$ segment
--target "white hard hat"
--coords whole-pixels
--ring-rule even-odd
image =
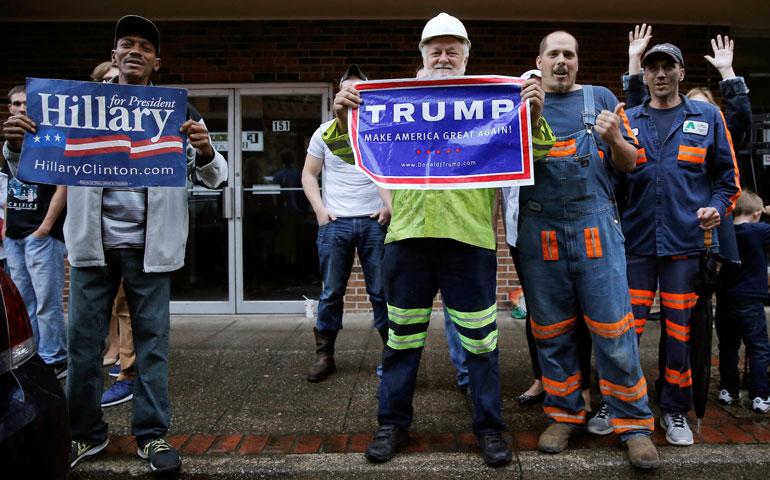
[[[443,12],[438,15],[427,22],[423,30],[419,47],[420,49],[433,38],[443,36],[452,36],[456,37],[465,43],[470,47],[471,43],[468,37],[466,29],[460,20],[446,13]]]

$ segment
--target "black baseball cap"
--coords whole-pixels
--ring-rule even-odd
[[[136,15],[126,15],[117,22],[115,29],[115,37],[114,39],[116,47],[119,39],[129,35],[138,35],[150,41],[156,49],[156,55],[159,54],[159,50],[160,36],[159,31],[155,24],[146,18]]]
[[[667,55],[671,57],[683,67],[684,67],[684,63],[682,54],[680,49],[674,45],[669,43],[662,44],[658,44],[654,46],[647,51],[642,58],[641,62],[643,67],[644,67],[648,58],[652,55],[658,53]]]
[[[357,64],[350,64],[347,70],[343,76],[342,76],[339,84],[342,89],[342,83],[351,77],[356,77],[367,82],[368,78],[361,70]]]

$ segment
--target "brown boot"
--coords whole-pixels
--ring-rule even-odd
[[[628,456],[631,463],[634,467],[645,469],[651,469],[658,468],[660,463],[658,453],[653,443],[649,437],[645,435],[638,435],[627,439],[626,444],[628,451]]]
[[[551,423],[545,431],[540,435],[538,443],[538,450],[547,453],[560,453],[566,448],[572,435],[574,430],[565,424],[559,423]]]
[[[307,375],[307,380],[311,382],[320,382],[324,380],[337,369],[333,358],[334,352],[334,346],[338,331],[319,331],[314,326],[314,331],[317,349],[315,363],[311,366]]]

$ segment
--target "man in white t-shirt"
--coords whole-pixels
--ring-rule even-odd
[[[375,327],[379,332],[384,344],[387,340],[388,322],[381,267],[384,251],[384,240],[390,218],[390,191],[378,188],[371,180],[353,166],[333,154],[322,139],[322,133],[331,125],[331,120],[321,125],[311,137],[302,174],[302,184],[306,195],[317,217],[319,227],[317,243],[323,287],[319,303],[317,321],[314,329],[316,344],[316,358],[307,375],[308,382],[321,382],[337,369],[333,358],[335,338],[342,327],[343,299],[354,260],[354,255],[357,250],[363,271],[367,292],[373,308]],[[368,79],[356,64],[351,64],[341,79],[340,88]],[[323,171],[323,196],[319,187],[318,176]]]

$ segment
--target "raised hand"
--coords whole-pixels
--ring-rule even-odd
[[[647,24],[636,25],[633,31],[629,31],[629,73],[633,75],[641,72],[641,60],[642,56],[646,50],[652,37],[652,25],[648,26]]]
[[[733,60],[734,42],[728,36],[722,37],[721,35],[717,35],[717,37],[711,40],[711,44],[714,54],[713,56],[705,55],[704,58],[714,66],[720,73],[723,79],[734,78],[735,74],[732,67]]]

